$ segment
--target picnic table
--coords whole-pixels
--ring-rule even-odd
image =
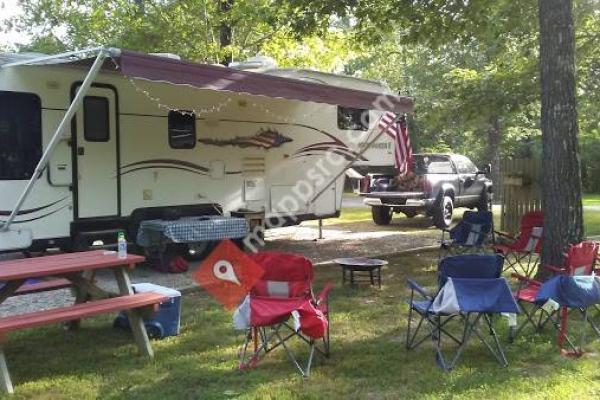
[[[75,305],[4,317],[0,317],[0,384],[5,392],[13,393],[13,388],[4,353],[4,342],[8,332],[55,323],[68,323],[70,329],[76,329],[81,318],[120,311],[127,311],[130,319],[131,329],[140,352],[146,356],[152,358],[153,353],[143,321],[142,316],[149,309],[154,309],[167,298],[157,293],[134,293],[128,271],[145,260],[143,256],[129,254],[124,258],[119,258],[116,252],[98,250],[83,252],[62,254],[42,257],[13,260],[0,262],[0,282],[4,282],[4,286],[0,289],[0,304],[10,297],[20,295],[71,287],[75,295]],[[112,270],[119,290],[115,292],[104,289],[96,285],[94,277],[98,270]],[[25,283],[32,279],[44,279],[35,283]]]

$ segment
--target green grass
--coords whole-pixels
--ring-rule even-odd
[[[343,209],[339,218],[335,218],[324,220],[324,226],[359,222],[372,221],[370,208],[358,207],[348,207]],[[600,210],[584,208],[584,217],[585,231],[587,236],[593,236],[600,235]],[[586,195],[584,201],[584,205],[600,205],[600,195]],[[499,226],[499,213],[495,209],[495,220],[496,226]],[[455,212],[455,219],[459,219],[462,214],[461,208]],[[406,217],[402,214],[394,214],[394,220]],[[316,225],[317,221],[311,221],[310,225]],[[392,229],[401,229],[396,226]],[[386,229],[386,227],[381,227],[381,229]]]
[[[600,397],[600,385],[598,367],[600,346],[597,341],[588,346],[589,355],[577,360],[559,357],[551,330],[539,335],[527,333],[511,345],[504,343],[510,366],[502,369],[476,340],[467,348],[463,360],[453,372],[445,373],[435,366],[432,349],[429,343],[408,353],[404,348],[407,292],[404,280],[410,276],[431,287],[435,278],[435,254],[425,254],[392,258],[383,271],[384,287],[381,291],[364,286],[356,290],[340,287],[340,269],[335,266],[317,266],[317,289],[329,280],[337,284],[331,296],[332,316],[332,355],[330,359],[316,358],[310,379],[301,379],[280,349],[268,355],[256,369],[242,372],[236,369],[237,349],[243,337],[232,329],[230,312],[225,311],[200,292],[185,294],[183,303],[182,332],[180,336],[152,342],[156,355],[155,361],[146,361],[138,355],[132,339],[127,333],[111,328],[111,318],[107,316],[84,321],[80,331],[71,336],[55,326],[13,334],[6,346],[7,357],[16,388],[15,398],[57,399],[66,398],[89,399],[101,398],[116,399],[324,399],[433,399],[446,398],[469,399],[592,399]],[[506,336],[506,321],[498,320],[499,334]]]
[[[600,194],[585,194],[583,195],[583,199],[582,201],[584,206],[587,205],[600,205]]]
[[[600,235],[600,210],[588,210],[584,209],[584,218],[585,232],[587,236],[595,236]]]

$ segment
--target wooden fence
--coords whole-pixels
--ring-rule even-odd
[[[519,225],[522,215],[527,212],[541,210],[542,204],[541,181],[541,164],[540,160],[532,159],[506,159],[501,161],[501,182],[495,187],[499,187],[501,203],[501,230],[515,234],[519,231]]]

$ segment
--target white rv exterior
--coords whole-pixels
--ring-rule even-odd
[[[225,215],[240,209],[264,211],[266,218],[284,217],[288,223],[339,216],[345,175],[335,178],[375,135],[377,121],[381,111],[369,111],[368,128],[364,131],[343,118],[352,112],[346,109],[339,115],[337,106],[204,89],[129,78],[120,75],[102,72],[96,78],[75,117],[51,157],[43,176],[37,181],[13,224],[33,231],[33,250],[56,246],[69,248],[78,234],[130,227],[141,219],[153,217],[166,208],[178,207],[186,214],[202,214],[217,204]],[[14,207],[38,159],[68,108],[87,70],[54,64],[0,68],[0,226]],[[270,70],[265,73],[306,79],[317,78],[325,83],[384,93],[389,91],[385,86],[373,82],[308,71]],[[355,161],[359,165],[393,165],[393,146],[387,134],[382,136]],[[0,64],[15,61],[15,55],[0,55]],[[330,163],[332,153],[343,156],[344,163]],[[324,193],[312,201],[312,197],[325,188]]]

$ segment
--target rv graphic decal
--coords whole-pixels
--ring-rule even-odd
[[[320,130],[318,131],[329,137],[332,141],[315,143],[304,147],[298,150],[292,157],[301,157],[321,155],[327,152],[332,152],[341,156],[350,161],[354,160],[357,161],[369,161],[366,158],[349,148],[344,142],[332,135],[324,131]]]
[[[27,215],[26,219],[21,219],[14,221],[15,224],[29,222],[47,217],[48,216],[56,213],[70,206],[71,202],[63,204],[57,209],[50,211],[46,211],[43,215],[32,216],[28,214],[34,214],[40,211],[49,209],[49,208],[62,202],[70,198],[67,196],[48,204],[34,208],[22,210],[17,213],[18,216]],[[8,216],[11,214],[11,210],[0,210],[0,216]],[[0,220],[0,224],[5,222],[4,220]]]
[[[172,169],[184,171],[200,175],[210,175],[210,169],[208,168],[188,161],[172,159],[151,159],[149,160],[139,161],[128,164],[121,167],[121,176],[142,170],[153,169]],[[241,174],[241,171],[228,171],[225,173],[230,175],[234,174]]]
[[[209,145],[213,145],[221,147],[230,145],[243,148],[256,147],[268,150],[272,148],[276,148],[281,146],[285,143],[294,141],[292,139],[283,135],[276,130],[270,128],[265,130],[261,130],[256,134],[252,136],[237,136],[232,139],[199,139],[198,142]]]

